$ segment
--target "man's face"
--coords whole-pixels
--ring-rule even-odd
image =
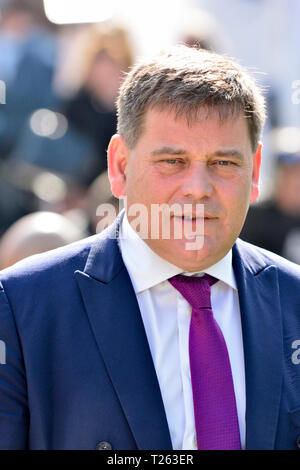
[[[113,136],[108,152],[109,172],[113,192],[116,197],[127,196],[127,214],[136,202],[147,207],[149,234],[152,225],[151,210],[154,204],[178,204],[183,208],[185,204],[190,204],[194,211],[198,203],[204,206],[204,219],[202,219],[204,230],[203,247],[196,250],[187,249],[187,240],[185,236],[180,239],[175,239],[173,229],[169,238],[145,239],[150,248],[163,258],[186,271],[202,270],[216,263],[230,250],[241,230],[245,219],[249,204],[257,199],[261,146],[253,156],[246,119],[242,115],[220,122],[218,111],[213,111],[207,116],[207,109],[200,113],[199,120],[189,126],[185,117],[175,119],[173,112],[154,109],[147,111],[144,126],[144,130],[133,150],[128,150],[121,136]],[[185,220],[181,217],[171,216],[173,225],[184,224],[190,225],[191,230],[195,229],[196,220]]]

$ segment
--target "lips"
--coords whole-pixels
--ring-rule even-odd
[[[184,210],[184,208],[181,209],[183,210],[178,209],[170,212],[170,216],[188,219],[214,219],[218,217],[212,213],[208,212],[204,212],[203,210]]]
[[[206,214],[205,213],[203,218],[203,216],[189,215],[184,214],[183,216],[182,214],[178,215],[174,214],[173,217],[185,219],[183,220],[188,220],[205,219],[209,220],[212,219],[216,219],[217,217],[210,215]]]

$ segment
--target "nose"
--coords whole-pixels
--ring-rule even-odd
[[[213,186],[211,178],[209,171],[205,162],[199,162],[192,164],[186,173],[182,186],[183,195],[198,201],[211,196],[213,191]]]

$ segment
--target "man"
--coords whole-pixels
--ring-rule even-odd
[[[126,199],[126,214],[123,210],[112,225],[99,235],[24,261],[2,272],[0,335],[5,352],[0,369],[0,438],[1,448],[66,449],[295,449],[300,446],[300,368],[299,267],[289,262],[237,239],[243,225],[249,204],[257,199],[261,152],[260,138],[264,120],[264,101],[256,85],[236,63],[216,54],[181,46],[138,65],[129,73],[121,88],[118,104],[118,134],[112,138],[108,151],[108,167],[113,195]],[[164,210],[155,215],[156,206]]]

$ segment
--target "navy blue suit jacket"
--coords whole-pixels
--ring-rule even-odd
[[[5,345],[6,361],[0,365],[0,449],[94,449],[100,441],[108,441],[114,449],[172,449],[171,441],[160,391],[136,297],[115,238],[120,218],[103,233],[70,245],[23,261],[1,273],[0,314],[0,345]],[[295,349],[300,339],[300,267],[238,239],[233,248],[233,262],[238,288],[241,310],[246,376],[246,449],[297,449],[296,441],[300,433],[300,350]]]

